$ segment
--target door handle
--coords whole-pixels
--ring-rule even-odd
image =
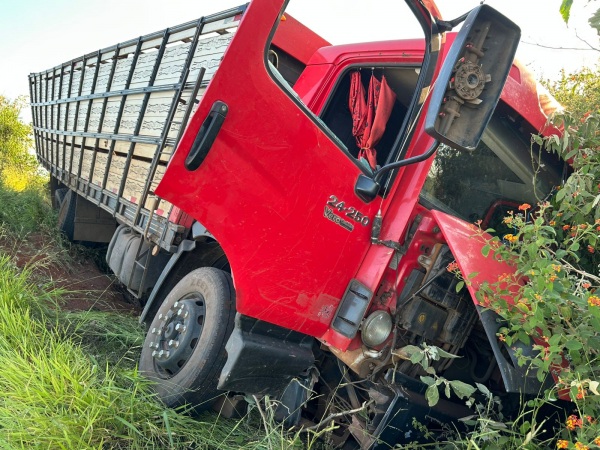
[[[223,101],[216,101],[212,106],[210,112],[202,124],[194,141],[191,150],[186,159],[184,164],[187,170],[192,171],[196,170],[202,163],[206,157],[215,140],[228,113],[228,107]]]

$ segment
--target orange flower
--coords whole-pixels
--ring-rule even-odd
[[[589,450],[589,448],[588,446],[581,443],[582,442],[578,442],[576,443],[575,444],[575,449],[578,450]]]
[[[566,423],[566,428],[571,431],[576,430],[574,429],[578,427],[581,428],[583,424],[582,420],[579,417],[575,415],[571,415],[567,418]]]
[[[453,263],[448,264],[447,269],[448,272],[455,272],[459,270],[459,267],[457,263],[455,262],[451,262]]]
[[[588,305],[591,306],[600,306],[600,297],[593,295],[589,297],[588,298]]]
[[[565,230],[565,231],[570,229],[570,225],[563,225],[562,229]]]
[[[588,252],[593,253],[591,254],[595,253],[595,248],[593,246],[589,245],[587,247]]]
[[[586,391],[586,390],[580,387],[579,389],[578,387],[578,392],[576,396],[577,399],[581,400],[585,398],[587,392]]]
[[[595,441],[593,441],[595,445],[600,446],[600,437],[598,437],[593,440]]]
[[[498,337],[499,341],[504,342],[506,341],[506,339],[504,335],[505,334],[500,333],[499,335],[498,333]]]
[[[559,278],[555,275],[550,275],[549,277],[549,281],[552,282],[556,281]]]
[[[508,216],[503,219],[503,223],[507,224],[511,224],[513,222],[513,218],[512,216]]]
[[[556,224],[557,223],[553,220],[549,222],[550,227],[551,226],[555,226]]]
[[[526,203],[522,203],[518,208],[519,210],[524,211],[525,211],[531,208],[531,205]]]
[[[514,234],[506,234],[505,236],[504,234],[504,239],[511,243],[515,243],[518,239],[518,237],[513,235]]]
[[[591,286],[592,285],[588,282],[584,282],[583,284],[582,282],[582,287],[586,289],[589,289]]]
[[[568,447],[569,442],[565,440],[558,440],[556,445],[558,449],[567,449]]]

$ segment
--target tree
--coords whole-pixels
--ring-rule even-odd
[[[26,103],[25,98],[21,97],[12,101],[0,95],[0,170],[3,170],[9,164],[20,169],[31,168],[35,163],[35,159],[29,152],[32,145],[31,132],[31,126],[25,124],[18,118],[22,108]]]
[[[581,117],[587,113],[600,111],[600,77],[598,77],[598,69],[583,68],[579,70],[568,74],[562,71],[560,79],[555,81],[549,80],[542,81],[542,83],[559,102],[569,111],[575,116]]]

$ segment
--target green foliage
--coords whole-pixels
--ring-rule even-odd
[[[569,74],[562,71],[559,79],[554,81],[546,80],[541,82],[559,102],[567,110],[575,117],[580,117],[587,113],[594,112],[600,112],[600,78],[598,75],[598,69],[584,68]]]
[[[560,13],[565,23],[568,23],[570,16],[570,12],[573,2],[573,0],[562,0],[562,2],[560,6]]]
[[[564,22],[568,24],[570,18],[571,10],[573,4],[573,0],[562,0],[559,10]],[[600,34],[600,9],[598,9],[588,20],[589,25],[593,28]]]
[[[0,170],[9,165],[21,169],[30,169],[36,165],[35,158],[28,152],[32,145],[31,132],[31,127],[25,124],[19,119],[19,115],[26,102],[25,98],[21,97],[16,100],[11,101],[0,95]]]
[[[557,385],[543,393],[545,400],[552,401],[559,397],[571,399],[578,412],[569,418],[560,437],[560,448],[578,448],[600,444],[600,395],[600,278],[599,274],[600,224],[600,153],[599,116],[591,114],[580,118],[565,114],[555,118],[555,125],[564,130],[563,136],[535,137],[536,142],[571,163],[573,172],[548,201],[540,203],[533,209],[531,205],[522,205],[519,213],[508,216],[503,220],[515,230],[511,235],[493,238],[487,246],[494,250],[494,257],[505,262],[514,269],[514,274],[508,270],[492,285],[484,286],[479,292],[481,304],[497,312],[507,321],[497,337],[511,347],[520,342],[533,346],[537,353],[529,357],[517,351],[520,365],[528,367],[540,381],[553,378]]]

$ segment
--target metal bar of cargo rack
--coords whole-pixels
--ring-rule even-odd
[[[48,113],[47,108],[44,108],[43,112],[44,120],[44,124],[46,129],[49,129],[48,124],[48,119],[47,117]],[[42,78],[47,80],[44,84],[44,97],[47,101],[48,93],[48,86],[47,79],[46,77]],[[48,137],[46,132],[45,143],[46,141],[46,147],[48,150]],[[54,166],[53,161],[53,155],[54,154],[50,153],[51,162]],[[42,80],[41,78],[40,83]]]
[[[103,103],[99,119],[97,131],[95,138],[94,149],[92,155],[92,159],[88,179],[88,186],[86,190],[86,195],[89,195],[90,184],[93,184],[93,176],[94,174],[97,156],[97,149],[99,144],[100,136],[102,129],[106,112],[108,101],[108,97],[104,97]],[[111,89],[118,60],[120,56],[120,49],[118,45],[113,56],[110,72],[107,82],[107,91]],[[95,202],[98,206],[100,203],[100,199]],[[98,71],[101,69],[99,64],[96,69]],[[97,52],[101,53],[103,51],[100,50]]]
[[[169,84],[157,86],[137,88],[125,89],[116,91],[91,94],[63,99],[57,99],[52,101],[32,103],[32,106],[42,106],[78,102],[84,100],[91,100],[101,98],[119,97],[124,95],[139,94],[174,90],[179,88],[180,83],[176,83],[174,84]],[[190,84],[185,87],[192,87]]]
[[[136,50],[133,57],[125,86],[127,90],[130,85],[137,63],[141,51],[142,41],[141,36],[137,41]],[[112,139],[111,143],[105,169],[102,185],[101,184],[102,189],[106,189],[108,180],[109,172],[116,141]],[[114,130],[114,135],[118,134],[126,100],[127,100],[127,95],[123,95],[121,100],[118,113],[116,119]]]
[[[61,181],[65,182],[64,179],[66,160],[66,139],[63,139],[62,156],[62,167],[58,166],[61,170]],[[72,87],[73,81],[75,64],[72,60],[70,67],[71,69],[69,75],[68,91],[67,95],[70,97],[72,93]],[[69,109],[70,104],[66,104],[65,121],[64,125],[65,131],[68,127],[69,113],[70,107]],[[63,74],[64,77],[64,71]]]
[[[170,34],[169,27],[163,33],[161,44],[148,82],[148,86],[153,86],[166,49]],[[125,165],[123,170],[123,174],[118,192],[118,198],[122,197],[124,190],[133,154],[135,150],[136,142],[131,142],[129,148]],[[138,116],[133,134],[134,137],[139,135],[142,127],[143,119],[150,97],[150,93],[146,92],[143,99]],[[137,203],[142,203],[144,199],[140,198]],[[115,214],[117,211],[115,208]]]
[[[138,143],[153,144],[158,144],[160,141],[160,137],[152,137],[140,135],[136,136],[121,134],[101,133],[77,131],[59,131],[33,126],[33,130],[43,132],[51,132],[58,135],[65,136],[85,137],[112,140],[119,140]],[[169,139],[165,142],[174,142],[174,139]]]
[[[71,185],[71,176],[73,172],[73,160],[75,152],[75,143],[76,139],[74,137],[71,142],[71,147],[69,165],[69,185]],[[78,96],[81,96],[87,67],[84,60],[82,64],[80,77],[78,91]],[[76,104],[75,110],[73,127],[73,131],[77,131],[79,118],[79,113],[81,105],[80,100]],[[83,152],[83,145],[81,148]],[[82,154],[79,158],[81,159]]]
[[[55,93],[55,84],[56,78],[54,75],[52,78],[51,97],[51,101],[54,97]],[[53,107],[50,107],[50,126],[53,127],[54,125],[54,114]],[[54,139],[52,139],[50,143],[52,151],[54,151],[55,145]],[[58,148],[58,142],[56,142],[56,148]]]
[[[63,74],[63,68],[61,68],[59,78],[59,93],[58,97],[62,96],[63,82],[64,79]],[[59,106],[58,105],[57,118],[56,120],[57,128],[60,123],[61,111],[61,107]],[[58,136],[57,139],[57,144],[56,142],[57,150],[59,145],[58,140]]]
[[[168,134],[172,125],[177,108],[177,103],[182,101],[183,90],[188,78],[193,57],[193,50],[197,47],[199,39],[204,27],[204,16],[197,20],[196,29],[193,39],[190,45],[191,51],[188,52],[178,84],[178,87],[165,122],[166,125],[161,132],[160,141],[150,166],[149,171],[133,220],[134,226],[138,224],[141,210],[150,192],[151,185],[155,175],[157,167],[164,150]],[[189,98],[185,114],[182,123],[186,123],[188,117],[199,89],[206,69],[202,67],[200,70],[192,92]],[[149,230],[152,211],[148,218],[148,223],[146,228],[141,223],[139,227]],[[178,137],[180,136],[184,127],[180,126]],[[174,149],[178,143],[177,138],[173,144]],[[158,208],[159,199],[154,207]],[[161,241],[164,237],[164,230],[161,236]],[[143,237],[146,238],[146,230]]]
[[[81,144],[81,155],[79,161],[76,180],[77,188],[79,188],[79,181],[81,178],[81,173],[83,165],[86,141],[87,141],[87,136],[83,136]],[[100,52],[98,52],[92,82],[90,89],[90,93],[93,93],[95,91],[100,68],[101,58]],[[83,132],[86,133],[88,132],[93,100],[89,100],[88,102],[84,126]]]

